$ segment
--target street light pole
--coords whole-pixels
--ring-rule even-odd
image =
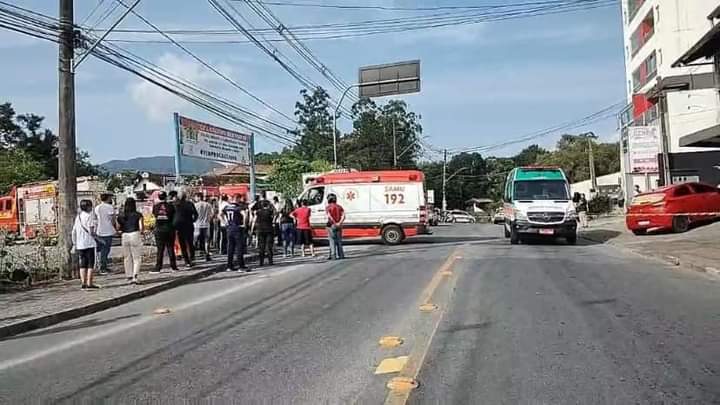
[[[447,149],[444,149],[443,169],[442,174],[442,209],[443,211],[447,211],[446,188],[446,182],[447,160]]]
[[[339,113],[339,110],[341,106],[343,101],[347,94],[351,89],[359,86],[359,84],[352,84],[345,89],[339,101],[336,106],[333,116],[333,148],[334,164],[334,168],[338,169],[337,144],[337,117]]]

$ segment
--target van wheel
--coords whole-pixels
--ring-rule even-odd
[[[677,217],[673,217],[672,226],[672,228],[673,232],[678,233],[682,233],[686,232],[689,228],[689,218],[686,216],[675,216]]]
[[[388,245],[396,245],[400,243],[405,237],[404,233],[401,227],[394,225],[388,225],[383,228],[381,237],[384,243]]]
[[[566,242],[570,245],[576,245],[577,243],[577,234],[571,234],[566,237]]]
[[[511,234],[508,230],[507,224],[503,224],[504,236],[506,238],[510,238]]]
[[[520,240],[520,236],[516,229],[515,228],[511,226],[510,237],[510,241],[512,245],[516,245],[519,244]]]
[[[639,236],[648,234],[646,229],[634,229],[636,230],[632,230],[633,234],[637,235]]]

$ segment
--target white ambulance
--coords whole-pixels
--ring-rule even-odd
[[[313,236],[321,238],[327,237],[327,215],[325,211],[328,194],[335,194],[339,204],[345,209],[346,219],[343,229],[343,238],[354,238],[381,237],[384,243],[393,245],[402,242],[405,238],[427,233],[427,222],[426,199],[423,182],[424,178],[423,172],[408,170],[393,170],[391,171],[373,171],[342,173],[329,173],[315,177],[300,196],[299,200],[307,200],[311,209],[311,224],[313,228]]]

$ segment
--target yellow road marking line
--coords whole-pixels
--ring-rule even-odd
[[[404,340],[400,337],[396,336],[385,336],[380,339],[378,343],[381,347],[386,348],[392,348],[397,347],[403,344]]]
[[[400,356],[395,358],[387,358],[381,361],[381,362],[377,367],[374,373],[377,375],[381,374],[396,373],[401,371],[405,366],[408,360],[408,356]]]
[[[409,398],[411,391],[418,386],[417,378],[423,363],[429,351],[431,343],[439,327],[441,321],[446,309],[442,309],[432,312],[432,328],[429,334],[418,338],[405,366],[400,372],[399,376],[392,379],[387,385],[389,391],[385,400],[385,405],[405,405]],[[432,296],[440,283],[445,277],[442,273],[449,271],[458,257],[456,254],[460,249],[457,247],[440,268],[423,292],[420,297],[420,305],[435,305],[430,303]],[[457,278],[451,278],[453,285]]]

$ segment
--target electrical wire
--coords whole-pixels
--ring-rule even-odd
[[[207,0],[215,10],[222,16],[239,32],[240,32],[257,47],[269,56],[283,68],[288,73],[294,78],[306,89],[310,91],[322,87],[310,79],[304,76],[293,67],[287,57],[276,48],[269,44],[264,43],[253,34],[238,21],[228,9],[224,7],[216,0]],[[234,6],[226,2],[226,6],[236,14],[242,16]],[[330,105],[338,105],[333,100],[329,96]]]
[[[612,117],[616,117],[622,107],[626,106],[626,101],[622,100],[602,109],[581,118],[540,130],[518,138],[495,144],[488,145],[455,150],[450,153],[454,154],[468,152],[485,152],[498,149],[515,144],[526,142],[535,139],[555,134],[561,131],[566,131],[583,127]]]
[[[211,65],[184,46],[178,43],[169,35],[164,32],[158,27],[147,19],[135,11],[131,10],[132,14],[166,38],[188,55],[208,69],[210,70],[237,89],[259,103],[285,118],[294,124],[298,124],[295,120],[281,111],[279,109],[263,100],[243,87],[235,81]],[[121,1],[123,0],[116,0],[125,7],[129,7]],[[270,121],[262,119],[273,125],[278,125]],[[280,126],[280,128],[287,129],[284,127]]]

